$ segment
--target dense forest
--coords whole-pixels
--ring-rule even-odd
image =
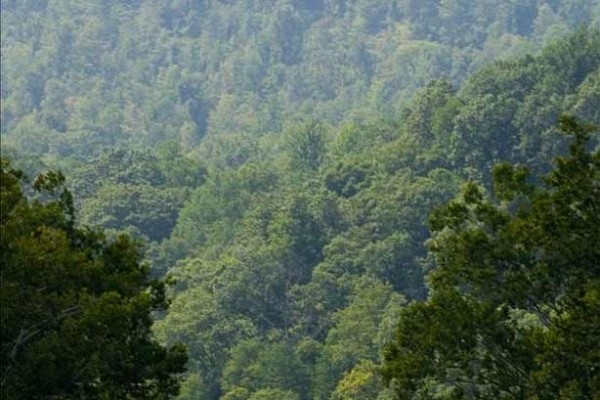
[[[349,400],[439,399],[600,400],[600,140],[596,126],[600,126],[600,2],[596,0],[473,1],[469,0],[227,0],[105,0],[1,0],[2,278],[2,395],[8,398],[56,399]]]

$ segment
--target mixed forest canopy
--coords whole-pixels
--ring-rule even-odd
[[[336,400],[457,399],[597,400],[600,388],[598,304],[600,185],[597,131],[590,126],[600,126],[600,3],[596,0],[503,1],[437,0],[106,1],[78,0],[21,1],[1,0],[1,73],[0,110],[2,153],[13,165],[4,164],[2,194],[13,193],[24,215],[2,210],[3,231],[5,218],[31,221],[19,228],[34,252],[48,251],[48,234],[60,242],[56,255],[71,260],[56,271],[55,288],[74,285],[72,274],[88,279],[81,258],[96,257],[87,245],[116,257],[97,263],[138,271],[131,300],[122,294],[121,303],[145,299],[139,340],[172,361],[147,369],[145,397],[118,385],[70,386],[65,398],[117,398],[168,398],[177,392],[176,376],[183,358],[180,342],[189,356],[178,400]],[[18,182],[13,167],[32,177],[50,169],[63,171],[71,197],[60,198]],[[100,383],[125,370],[112,364],[120,349],[92,351]],[[3,279],[25,265],[42,280],[44,264],[30,261],[20,240],[14,239],[24,250],[2,264]],[[84,329],[76,317],[69,328],[53,308],[52,346],[70,346],[63,329]],[[160,288],[153,304],[141,290],[167,278],[168,311]],[[100,319],[104,288],[90,294],[85,281],[81,289]],[[3,345],[3,361],[20,333],[17,326]],[[138,362],[148,356],[145,348],[133,347],[128,354]],[[2,330],[28,306],[2,316]],[[131,238],[144,243],[144,268]],[[89,350],[75,340],[72,361]],[[121,280],[108,274],[93,275],[99,282]],[[60,361],[39,359],[31,370]],[[116,321],[114,340],[127,333]],[[48,381],[48,390],[55,390],[64,378]],[[14,393],[29,384],[15,380]],[[41,290],[39,303],[53,302]],[[150,310],[154,322],[150,339]]]
[[[105,148],[123,145],[130,147],[153,146],[165,141],[176,141],[187,152],[195,150],[217,165],[238,165],[253,155],[257,139],[269,133],[277,133],[297,118],[311,117],[325,122],[358,121],[380,117],[395,119],[417,89],[440,77],[455,85],[491,60],[512,55],[536,52],[540,46],[583,25],[598,28],[600,21],[598,0],[528,0],[524,1],[418,0],[236,0],[158,0],[105,1],[79,0],[1,0],[2,71],[2,132],[5,142],[28,154],[44,155],[46,159],[72,157],[83,161],[100,154]]]

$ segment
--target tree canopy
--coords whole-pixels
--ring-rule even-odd
[[[0,237],[1,281],[0,303],[2,336],[1,342],[2,378],[1,392],[4,399],[169,399],[178,393],[179,375],[184,371],[186,352],[180,345],[166,348],[158,344],[151,336],[152,312],[167,309],[163,282],[148,279],[149,268],[141,262],[139,246],[126,235],[108,241],[102,233],[75,226],[72,195],[64,188],[63,174],[51,172],[38,176],[32,187],[34,199],[28,199],[22,191],[23,175],[2,158],[1,171],[1,233]]]
[[[19,205],[11,226],[9,271],[24,280],[28,265],[37,280],[47,265],[50,286],[18,286],[14,308],[10,344],[19,338],[21,308],[58,300],[55,308],[39,311],[57,350],[71,343],[75,353],[60,350],[56,359],[39,361],[31,372],[53,367],[82,357],[85,368],[68,367],[60,384],[103,376],[86,387],[120,399],[105,386],[146,360],[138,381],[174,394],[176,368],[152,366],[141,349],[116,329],[108,342],[83,331],[103,317],[100,327],[111,333],[109,319],[130,321],[151,348],[169,359],[170,347],[185,344],[189,357],[178,400],[254,400],[267,398],[297,400],[388,400],[408,395],[422,398],[528,396],[538,389],[542,398],[588,396],[579,363],[593,362],[552,353],[550,349],[575,349],[585,343],[566,331],[587,332],[586,319],[595,312],[594,293],[583,273],[581,297],[570,292],[570,272],[588,240],[579,238],[584,205],[595,201],[572,189],[559,201],[564,182],[552,184],[555,157],[567,154],[570,141],[556,126],[562,114],[600,126],[600,6],[597,0],[83,0],[1,0],[0,132],[2,156],[29,175],[47,174],[37,185],[6,186]],[[404,351],[398,337],[415,344],[413,360],[389,355]],[[595,194],[596,183],[579,179],[578,165],[568,178]],[[10,373],[36,352],[23,347],[21,364],[13,362]],[[150,278],[164,278],[173,284],[162,289]],[[76,300],[78,315],[61,317]],[[43,172],[60,169],[69,179],[62,185],[62,176]],[[381,371],[384,366],[393,385],[386,387]],[[586,150],[599,148],[594,132]],[[564,127],[572,131],[585,130],[566,120]],[[114,297],[118,312],[102,305]],[[6,177],[18,174],[5,166]]]
[[[536,399],[596,399],[600,393],[600,353],[597,345],[600,340],[600,212],[600,151],[589,151],[590,134],[595,128],[579,124],[572,118],[562,117],[560,129],[572,137],[569,155],[556,158],[554,170],[545,176],[539,186],[532,183],[526,167],[501,164],[494,168],[494,198],[487,198],[482,189],[471,183],[466,186],[461,196],[433,213],[429,222],[434,234],[428,245],[435,257],[437,268],[428,276],[432,294],[426,302],[412,305],[402,310],[395,337],[385,354],[384,375],[396,390],[399,398]]]

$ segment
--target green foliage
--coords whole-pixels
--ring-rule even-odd
[[[99,227],[114,232],[126,232],[140,238],[150,241],[150,248],[171,235],[181,208],[189,196],[191,190],[203,184],[206,176],[206,169],[199,163],[182,154],[180,147],[172,142],[167,142],[156,151],[116,149],[105,151],[90,163],[84,165],[77,163],[68,167],[73,177],[70,187],[81,195],[76,206],[82,224]],[[159,269],[156,261],[153,269]]]
[[[0,244],[2,280],[0,302],[2,333],[1,352],[2,364],[2,397],[8,399],[26,398],[31,399],[121,398],[154,399],[172,398],[178,391],[178,374],[184,372],[186,352],[179,344],[167,349],[151,338],[151,312],[165,309],[167,305],[162,282],[148,279],[148,267],[141,263],[137,245],[128,236],[121,236],[109,242],[101,233],[75,227],[72,196],[64,187],[64,175],[51,172],[38,176],[32,187],[43,196],[41,200],[27,200],[21,191],[21,174],[11,168],[3,158],[1,174],[2,203]]]
[[[348,381],[348,373],[356,378],[364,363],[367,359],[371,365],[378,360],[379,356],[378,352],[390,338],[391,328],[388,319],[396,320],[404,299],[389,287],[376,280],[364,278],[356,283],[349,305],[332,316],[334,325],[329,331],[320,356],[315,368],[314,399],[328,399],[334,390],[338,392],[338,396],[345,391],[364,390],[376,397],[378,386],[374,383],[360,383],[368,387],[359,389],[344,388],[344,385],[354,385]],[[368,379],[377,381],[375,376]],[[374,365],[371,372],[375,372]],[[352,368],[357,365],[356,371]]]
[[[321,126],[314,122],[296,126],[287,133],[288,140],[287,145],[290,156],[290,169],[293,171],[305,171],[313,172],[319,169],[323,161],[325,144]]]
[[[160,189],[150,186],[118,185],[105,184],[97,190],[94,197],[83,202],[80,211],[82,224],[94,225],[107,229],[124,229],[131,226],[136,228],[141,235],[151,241],[161,240],[169,236],[176,222],[178,215],[178,211],[182,206],[186,196],[185,189]]]
[[[521,167],[513,168],[505,164],[496,168],[494,173],[501,203],[495,204],[484,197],[477,187],[472,184],[466,187],[463,196],[433,214],[431,222],[434,236],[429,245],[439,266],[429,276],[433,296],[424,303],[411,305],[402,311],[396,335],[385,356],[384,374],[388,381],[393,380],[399,398],[427,398],[425,387],[433,382],[439,387],[448,387],[450,394],[461,398],[508,399],[588,399],[600,392],[599,378],[595,367],[600,359],[596,344],[600,339],[597,318],[589,318],[600,310],[597,293],[600,280],[598,240],[600,231],[599,206],[600,153],[587,150],[593,128],[578,124],[573,118],[563,117],[559,128],[572,137],[569,155],[556,158],[554,170],[544,177],[542,186],[535,187],[526,183],[527,171]]]
[[[379,373],[375,365],[369,361],[363,361],[347,374],[340,380],[332,396],[332,400],[377,400],[381,385]]]
[[[426,220],[431,211],[456,196],[464,180],[475,179],[463,196],[467,204],[453,203],[445,214],[437,211],[429,226],[437,231],[448,225],[459,230],[470,217],[475,204],[485,203],[486,193],[494,187],[506,210],[526,209],[536,181],[530,178],[525,168],[514,163],[531,160],[533,173],[549,168],[547,158],[561,150],[566,141],[558,137],[544,104],[528,100],[547,82],[555,80],[554,67],[543,55],[496,63],[476,74],[458,91],[444,81],[435,81],[420,92],[400,123],[378,119],[319,130],[316,141],[304,140],[314,134],[304,125],[289,129],[283,137],[270,133],[253,142],[258,148],[255,161],[211,167],[207,182],[195,190],[181,212],[173,235],[160,247],[167,267],[176,282],[172,309],[156,329],[167,342],[184,341],[194,361],[188,387],[210,399],[231,395],[246,398],[259,390],[277,388],[293,391],[303,398],[331,399],[343,380],[361,363],[369,361],[378,369],[382,350],[402,308],[402,296],[410,300],[424,300],[433,284],[422,279],[435,263],[422,244],[430,238]],[[485,330],[489,323],[504,326],[506,319],[522,329],[538,329],[540,319],[534,312],[498,310],[472,302],[459,305],[455,311],[468,313],[462,330],[449,323],[429,331],[436,341],[456,337],[455,348],[480,358],[479,348],[461,344],[459,334],[485,332],[509,340],[511,329]],[[280,368],[280,375],[257,361],[279,343],[295,351],[298,370],[311,372],[300,387],[281,386],[286,369]],[[594,101],[589,88],[596,70],[585,67],[570,87],[561,84],[546,89],[556,110],[581,101]],[[430,375],[414,388],[419,397],[457,398],[475,393],[473,384],[458,391],[445,379]],[[561,45],[573,41],[590,42],[582,46],[596,46],[595,32],[579,32],[552,45],[570,53],[583,67],[590,52]],[[490,367],[485,379],[519,383],[519,374],[501,366]],[[479,216],[496,228],[506,222],[507,216],[482,206]],[[526,109],[535,118],[542,116],[537,130],[515,132],[511,127],[520,126]],[[232,355],[249,342],[257,344],[256,354],[244,362],[232,362]],[[487,262],[485,250],[491,247],[484,235],[472,234],[482,265]],[[449,371],[449,382],[472,378],[482,370],[475,366],[462,375]],[[474,278],[483,283],[494,274],[483,267]],[[490,296],[498,291],[490,283],[478,291]],[[503,158],[507,163],[490,173],[485,169]],[[369,377],[364,388],[371,395],[377,386]],[[378,386],[377,396],[390,398],[390,391]],[[530,352],[538,348],[533,341],[521,347]],[[473,136],[471,141],[454,142],[462,134]],[[253,379],[266,383],[252,387]],[[452,322],[452,314],[443,314]]]
[[[349,198],[357,194],[359,191],[368,186],[368,165],[360,165],[360,161],[356,162],[342,160],[335,165],[332,169],[325,174],[325,184],[328,190],[334,191],[337,195]]]
[[[426,220],[431,211],[456,196],[463,181],[473,181],[461,201],[433,216],[429,225],[442,237],[480,218],[495,229],[508,223],[510,213],[527,211],[537,183],[521,165],[528,165],[534,177],[551,170],[551,159],[568,146],[554,125],[563,111],[599,125],[599,8],[596,0],[469,1],[363,0],[355,1],[289,0],[123,1],[65,0],[44,2],[2,0],[0,118],[3,156],[8,151],[31,177],[50,165],[60,165],[77,197],[73,205],[64,197],[65,213],[107,231],[112,244],[123,231],[147,240],[146,254],[155,276],[168,274],[172,283],[170,311],[156,314],[155,335],[164,343],[184,342],[190,353],[189,371],[182,386],[180,399],[392,399],[393,390],[380,387],[381,352],[406,301],[437,299],[423,275],[435,265],[423,244],[430,236]],[[525,332],[540,330],[540,312],[516,307],[526,301],[516,297],[508,311],[474,301],[432,314],[461,322],[456,332],[450,323],[424,332],[432,342],[449,338],[448,348],[482,355],[459,340],[473,329],[508,340],[514,326]],[[453,383],[486,372],[484,379],[505,382],[522,379],[510,369],[473,365],[466,372],[448,371],[448,379],[427,375],[415,390],[416,398],[459,398],[476,394],[474,385],[454,389]],[[596,302],[592,289],[583,308],[564,324],[566,330],[581,328]],[[471,236],[482,266],[488,265],[489,237],[476,233]],[[535,351],[543,341],[577,347],[559,334],[532,339],[522,352]],[[560,376],[553,366],[560,355],[546,353],[548,369],[534,378],[540,382]],[[503,205],[498,213],[485,199],[492,186]],[[483,285],[495,271],[484,267],[472,277]],[[580,382],[565,385],[562,396],[578,397]],[[52,197],[26,189],[27,196],[45,201]],[[493,297],[496,286],[489,284],[478,292]],[[461,293],[443,293],[449,301],[459,301]],[[405,315],[424,316],[410,306]],[[485,330],[494,321],[503,326],[497,330]],[[464,243],[456,243],[457,254],[464,250]],[[70,230],[78,229],[69,216]],[[491,172],[497,161],[506,163]]]
[[[289,398],[304,399],[308,398],[306,393],[300,396],[296,393],[303,393],[304,388],[308,386],[309,371],[291,344],[283,341],[274,344],[260,343],[253,339],[239,343],[231,352],[231,357],[223,372],[223,387],[226,393],[230,388],[243,387],[254,393],[249,399],[267,399],[266,395],[280,396],[284,400]]]
[[[23,152],[88,160],[108,148],[125,145],[136,148],[174,142],[188,150],[196,146],[205,147],[217,136],[242,136],[281,131],[288,119],[313,117],[335,123],[355,117],[363,119],[374,111],[387,117],[407,104],[413,92],[433,79],[445,78],[458,83],[484,62],[534,49],[581,25],[598,26],[599,18],[595,1],[577,0],[510,2],[457,0],[440,2],[405,0],[338,2],[280,0],[266,3],[256,0],[185,2],[172,0],[154,1],[108,2],[65,0],[39,3],[3,1],[1,127],[3,139]]]

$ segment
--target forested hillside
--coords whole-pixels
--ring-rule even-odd
[[[231,400],[545,399],[590,399],[598,383],[599,359],[591,349],[588,359],[569,359],[570,371],[581,361],[587,368],[576,383],[558,369],[561,348],[576,353],[591,342],[571,337],[566,316],[573,310],[573,327],[595,338],[598,326],[584,321],[597,310],[598,254],[593,245],[600,229],[592,211],[598,208],[598,152],[588,158],[582,154],[598,148],[598,134],[574,121],[600,125],[600,4],[597,0],[445,1],[384,0],[380,1],[213,1],[142,0],[94,2],[90,0],[2,1],[2,71],[1,114],[2,154],[31,176],[50,167],[64,170],[81,224],[105,229],[110,237],[125,232],[145,242],[145,256],[155,277],[168,277],[171,305],[167,313],[155,313],[154,336],[164,344],[184,343],[190,360],[178,399]],[[513,282],[505,289],[491,278],[493,267],[506,261],[506,242],[522,245],[521,259],[541,257],[553,246],[570,246],[579,241],[546,236],[543,215],[560,209],[584,220],[588,233],[577,252],[536,264],[526,273],[499,277]],[[546,265],[574,263],[579,257],[587,263],[569,288],[580,282],[583,293],[566,290],[570,271],[543,281]],[[582,172],[588,198],[563,183]],[[573,161],[556,170],[555,157],[566,155],[572,142],[570,159],[590,164],[589,171]],[[580,226],[567,220],[555,232],[578,238]],[[529,284],[549,294],[542,300],[527,300]],[[537,226],[537,243],[526,242],[527,230],[518,224]],[[490,267],[477,277],[462,273],[476,263]],[[507,364],[520,380],[502,381]],[[455,340],[450,357],[444,352],[444,338]],[[478,229],[498,240],[468,236]],[[480,343],[467,347],[483,336],[501,350]],[[515,330],[495,329],[512,323],[521,327]],[[505,339],[520,347],[504,351]],[[435,314],[446,306],[456,313]]]
[[[465,180],[472,179],[491,189],[491,166],[500,161],[528,164],[536,175],[547,171],[554,156],[566,152],[566,140],[555,127],[561,113],[568,112],[588,121],[600,123],[600,35],[596,32],[580,32],[545,48],[539,56],[500,62],[478,71],[457,91],[447,81],[435,80],[419,91],[400,124],[349,124],[333,130],[311,122],[286,131],[277,145],[283,151],[265,149],[264,156],[239,168],[211,175],[205,184],[193,192],[181,212],[171,238],[162,246],[167,255],[162,261],[165,268],[182,258],[170,271],[177,281],[175,299],[168,317],[157,324],[157,333],[171,341],[185,341],[191,352],[191,378],[186,382],[183,398],[252,398],[252,393],[275,388],[287,391],[281,398],[319,399],[374,398],[360,393],[377,393],[377,364],[405,302],[426,298],[423,273],[435,265],[422,244],[428,239],[427,218],[432,209],[454,197]]]
[[[447,1],[380,0],[376,1],[271,0],[209,1],[93,1],[89,0],[31,1],[2,0],[2,126],[3,141],[26,153],[86,159],[116,145],[153,146],[164,141],[176,141],[188,153],[205,137],[204,149],[198,151],[216,165],[238,165],[250,156],[258,136],[278,131],[295,118],[313,117],[326,122],[369,119],[374,113],[394,119],[416,89],[441,76],[455,84],[492,59],[537,50],[540,45],[581,25],[599,26],[600,8],[597,0]]]

